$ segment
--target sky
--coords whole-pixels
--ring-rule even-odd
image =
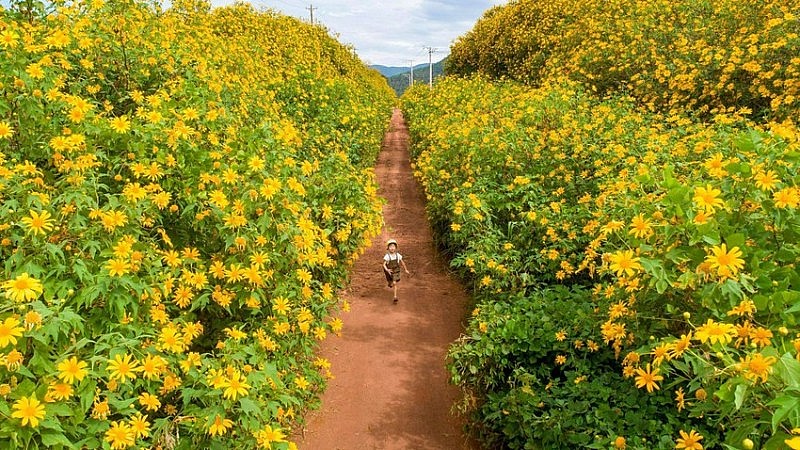
[[[391,66],[409,66],[412,59],[414,65],[428,62],[428,46],[438,51],[431,56],[434,63],[449,54],[449,47],[457,37],[469,31],[486,10],[495,5],[505,4],[508,0],[382,0],[374,1],[352,0],[245,0],[257,8],[271,8],[288,15],[310,20],[309,5],[314,5],[314,21],[327,27],[340,42],[353,46],[361,59],[367,63]],[[214,7],[229,4],[234,0],[211,0]]]

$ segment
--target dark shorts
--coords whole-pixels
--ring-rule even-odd
[[[387,283],[391,284],[392,282],[396,282],[400,281],[400,272],[399,270],[391,273],[391,274],[386,271],[384,271],[384,273]]]

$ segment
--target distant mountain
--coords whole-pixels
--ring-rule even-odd
[[[401,96],[409,86],[409,69],[405,68],[403,72],[387,77],[389,85],[394,89],[398,96]],[[430,69],[428,63],[414,66],[414,83],[429,83],[429,77]],[[434,81],[444,73],[444,65],[447,58],[433,64],[433,75]]]
[[[388,78],[401,73],[410,71],[408,67],[397,67],[378,65],[369,66],[378,71],[383,75]]]

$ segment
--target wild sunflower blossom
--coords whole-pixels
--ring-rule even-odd
[[[273,447],[270,445],[274,442],[276,443],[285,442],[285,435],[279,426],[273,427],[270,425],[266,425],[254,434],[256,438],[259,448],[269,449]]]
[[[10,344],[13,345],[17,343],[17,338],[23,336],[24,328],[20,326],[20,321],[14,317],[8,317],[2,322],[0,322],[0,349],[4,348]]]
[[[110,445],[112,449],[118,450],[127,448],[135,445],[135,439],[136,435],[133,429],[128,425],[120,421],[113,421],[110,428],[105,432],[105,439]]]
[[[38,279],[32,277],[27,273],[22,273],[13,279],[3,283],[3,289],[5,289],[5,295],[13,301],[20,302],[31,301],[36,299],[43,293],[43,287],[41,283]]]
[[[77,381],[81,381],[87,374],[87,363],[79,360],[74,356],[64,360],[58,364],[57,368],[59,371],[58,378],[65,382],[71,384]]]
[[[703,450],[703,446],[698,442],[705,438],[694,430],[692,430],[688,433],[680,429],[679,433],[680,437],[676,441],[676,447],[674,447],[678,449],[695,450]]]
[[[711,248],[706,257],[706,262],[708,262],[711,270],[717,270],[717,275],[721,278],[733,278],[744,266],[744,260],[740,258],[742,253],[739,247],[733,247],[729,250],[725,243]]]
[[[777,362],[776,358],[771,356],[767,357],[760,353],[755,353],[757,354],[747,356],[739,362],[738,367],[745,378],[754,382],[755,383],[762,382],[762,383],[766,382],[772,370],[772,366]]]
[[[21,220],[23,224],[25,224],[29,232],[35,235],[43,235],[50,231],[52,231],[54,226],[51,214],[46,210],[39,212],[31,210],[29,213],[29,217],[25,217]]]
[[[239,397],[248,396],[248,390],[251,386],[246,383],[246,378],[242,377],[239,372],[235,372],[230,378],[224,380],[221,387],[224,389],[223,394],[224,398],[235,400]]]
[[[632,219],[631,227],[628,233],[638,238],[646,238],[653,233],[651,222],[647,219],[641,214],[640,214]]]
[[[708,213],[713,213],[716,209],[724,206],[724,201],[719,197],[722,192],[709,184],[704,187],[697,187],[695,190],[693,200],[699,207]]]
[[[731,342],[736,333],[736,329],[734,325],[723,323],[719,323],[709,318],[706,323],[695,330],[695,339],[703,343],[709,342],[712,346],[717,343],[727,344]]]
[[[39,421],[43,419],[46,415],[45,406],[38,400],[34,394],[29,397],[23,397],[15,402],[12,407],[13,412],[12,412],[11,417],[21,419],[22,426],[30,426],[32,429],[38,427]]]
[[[658,382],[663,380],[663,376],[659,375],[659,368],[657,367],[651,369],[651,365],[647,364],[646,369],[637,368],[635,380],[637,388],[646,388],[648,392],[652,393],[655,390],[659,390]]]
[[[793,187],[788,187],[773,193],[773,200],[777,208],[783,209],[788,208],[792,209],[797,208],[800,203],[800,189]]]
[[[2,121],[0,121],[0,139],[3,139],[11,137],[14,133],[14,131],[12,127],[6,122]]]
[[[755,182],[756,187],[762,190],[771,191],[775,188],[780,181],[776,174],[773,170],[769,170],[765,172],[761,171],[753,175],[753,179]]]
[[[133,380],[137,378],[136,372],[141,371],[141,368],[136,360],[129,354],[116,354],[114,359],[109,361],[107,368],[110,380],[118,380],[124,383],[129,379]]]
[[[639,262],[639,258],[634,256],[633,250],[623,250],[609,255],[610,269],[618,276],[632,276],[637,272],[643,270],[643,268]]]
[[[233,421],[229,419],[216,415],[213,422],[209,427],[208,432],[212,437],[218,435],[222,435],[226,433],[233,425]]]

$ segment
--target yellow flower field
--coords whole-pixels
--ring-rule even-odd
[[[547,448],[608,448],[621,436],[630,448],[675,448],[676,443],[702,441],[706,449],[726,444],[736,449],[747,438],[766,448],[780,448],[800,425],[795,387],[800,377],[800,335],[797,331],[800,293],[797,203],[800,135],[791,121],[756,123],[735,114],[717,114],[709,123],[680,114],[653,114],[630,97],[597,98],[591,89],[565,79],[553,80],[536,89],[510,82],[449,78],[429,92],[425,87],[411,90],[402,98],[414,142],[415,170],[429,199],[429,214],[445,248],[454,255],[452,262],[472,284],[478,305],[467,334],[450,349],[452,380],[466,390],[462,409],[472,414],[474,431],[490,444],[518,448],[537,441]]]
[[[381,226],[381,204],[370,169],[379,150],[394,95],[383,80],[320,28],[242,4],[214,10],[204,1],[176,1],[167,9],[152,1],[82,1],[49,3],[29,10],[22,3],[0,13],[0,259],[0,439],[11,448],[295,448],[287,437],[306,409],[314,406],[330,372],[328,362],[313,355],[317,344],[329,335],[342,333],[336,297],[350,266]]]

